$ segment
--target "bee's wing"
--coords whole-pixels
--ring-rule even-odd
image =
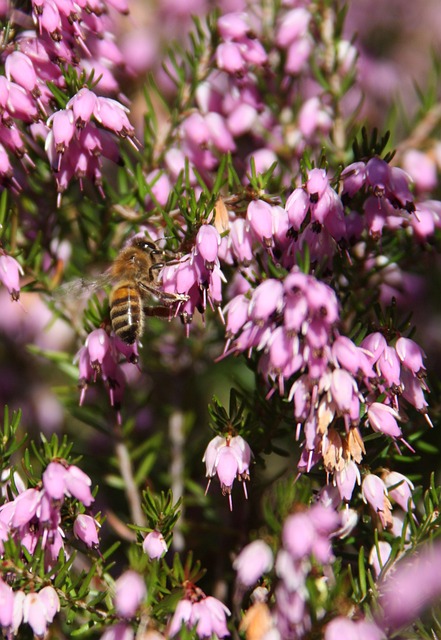
[[[93,293],[103,288],[112,283],[111,273],[107,272],[95,278],[79,278],[66,283],[57,288],[53,293],[54,298],[61,301],[66,299],[81,298],[88,297]]]

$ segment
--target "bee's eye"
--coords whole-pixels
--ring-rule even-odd
[[[157,251],[156,247],[153,243],[146,241],[144,243],[143,241],[141,248],[146,252],[152,253],[156,253]]]

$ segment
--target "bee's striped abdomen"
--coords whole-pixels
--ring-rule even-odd
[[[142,334],[143,324],[143,312],[139,293],[136,288],[130,285],[123,285],[115,288],[112,292],[110,298],[110,314],[113,331],[123,341],[128,344],[133,344]]]

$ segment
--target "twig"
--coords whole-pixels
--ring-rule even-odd
[[[142,510],[140,494],[136,485],[134,478],[132,465],[128,450],[125,443],[122,438],[122,433],[120,432],[115,444],[115,452],[118,460],[120,472],[123,479],[131,517],[133,524],[140,526],[146,526],[146,520]]]

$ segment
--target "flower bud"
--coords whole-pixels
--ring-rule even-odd
[[[76,538],[77,538],[83,542],[89,547],[97,547],[99,543],[96,520],[92,517],[86,514],[79,514],[74,522],[73,528],[73,532]]]
[[[166,553],[168,549],[167,545],[163,536],[160,532],[155,530],[148,533],[144,540],[142,545],[144,552],[148,555],[150,559],[157,559],[161,557]]]
[[[12,256],[2,254],[4,255],[0,255],[0,280],[7,289],[11,296],[12,300],[18,300],[20,295],[20,290],[19,275],[24,275],[23,269],[17,261]]]

